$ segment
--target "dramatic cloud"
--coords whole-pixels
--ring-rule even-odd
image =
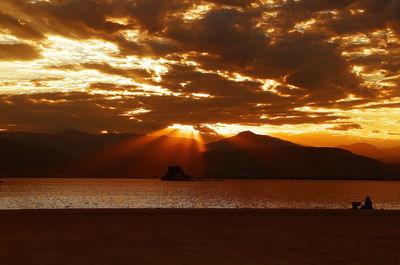
[[[0,60],[3,61],[19,61],[17,60],[23,61],[36,59],[41,57],[40,53],[38,52],[36,48],[26,44],[0,44]]]
[[[231,134],[243,129],[252,129],[261,133],[310,133],[321,131],[367,138],[398,139],[397,122],[400,118],[400,0],[301,0],[297,1],[269,0],[12,0],[2,0],[0,4],[0,129],[42,131],[54,131],[69,127],[77,128],[93,132],[109,131],[149,132],[176,124],[189,125],[205,135]]]
[[[353,123],[343,123],[345,124],[340,124],[336,126],[330,128],[331,130],[346,131],[356,129],[362,129],[362,128],[359,124]]]

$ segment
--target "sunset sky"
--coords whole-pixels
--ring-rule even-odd
[[[244,130],[277,136],[304,144],[331,145],[361,141],[382,145],[400,145],[400,0],[255,0],[212,0],[206,1],[170,0],[0,0],[0,131],[55,132],[69,127],[94,133],[118,132],[147,133],[169,128],[196,132],[208,139],[221,135],[228,136]]]

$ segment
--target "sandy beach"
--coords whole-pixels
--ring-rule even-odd
[[[386,264],[398,265],[400,260],[400,211],[306,210],[219,210],[167,209],[151,210],[131,209],[129,210],[36,210],[0,211],[0,265],[56,265],[72,264],[76,265],[163,264],[236,264],[240,265],[263,264]]]

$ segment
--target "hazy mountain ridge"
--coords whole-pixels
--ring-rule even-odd
[[[0,132],[0,138],[7,139],[12,139],[32,144],[46,146],[59,150],[59,151],[73,155],[82,155],[90,153],[107,146],[134,137],[141,136],[134,134],[91,134],[72,129],[68,129],[53,134],[18,132]]]
[[[331,179],[373,179],[394,178],[400,170],[373,159],[356,155],[348,151],[337,148],[328,148],[306,147],[273,137],[255,134],[251,132],[243,132],[235,136],[204,145],[193,139],[164,136],[153,136],[130,134],[109,134],[95,135],[73,130],[66,130],[55,134],[45,134],[6,132],[0,132],[0,149],[3,155],[0,165],[0,175],[7,176],[25,176],[29,177],[44,176],[89,177],[161,177],[165,172],[168,165],[175,164],[182,165],[186,172],[196,177],[217,178],[258,178]]]
[[[383,162],[388,163],[400,164],[400,147],[388,148],[379,148],[373,145],[365,143],[353,143],[355,144],[344,145],[340,145],[336,146],[336,148],[340,148],[346,150],[347,150],[355,154],[372,158]]]
[[[212,151],[205,153],[206,164],[209,164],[207,175],[214,177],[229,178],[256,178],[322,179],[382,179],[387,174],[388,170],[385,164],[376,160],[369,158],[355,155],[350,152],[337,148],[290,146],[285,147],[259,147],[244,149],[217,151]]]

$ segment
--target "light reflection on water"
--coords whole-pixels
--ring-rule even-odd
[[[324,209],[349,208],[352,201],[363,201],[368,194],[377,209],[393,209],[400,210],[400,182],[356,181],[274,180],[233,180],[215,181],[173,182],[161,181],[157,179],[3,179],[4,183],[0,184],[0,209],[34,209],[69,208],[277,208]]]

